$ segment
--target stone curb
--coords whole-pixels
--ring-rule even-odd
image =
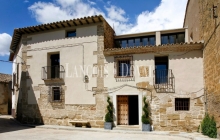
[[[130,134],[128,133],[137,134],[155,135],[173,136],[187,138],[193,140],[215,140],[217,139],[210,138],[199,133],[195,133],[177,132],[172,132],[166,131],[168,132],[162,131],[144,132],[143,131],[131,130],[108,130],[97,128],[79,128],[67,126],[48,125],[39,125],[23,124],[16,120],[17,119],[11,118],[9,119],[11,120],[22,126],[24,126],[34,128],[50,129],[59,130],[79,131],[96,132],[113,133],[119,133]],[[179,134],[174,134],[177,133]]]

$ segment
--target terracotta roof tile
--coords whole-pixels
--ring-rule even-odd
[[[6,74],[0,73],[0,82],[6,82],[6,83],[12,80],[12,76],[8,74]]]

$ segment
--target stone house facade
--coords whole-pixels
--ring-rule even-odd
[[[12,105],[11,98],[11,88],[8,87],[12,84],[10,84],[12,80],[12,76],[8,74],[6,74],[0,73],[0,114],[2,115],[6,115],[11,114],[11,103]]]
[[[185,17],[184,23],[184,27],[188,28],[189,35],[188,38],[192,41],[198,41],[202,40],[204,42],[203,51],[203,55],[204,59],[203,63],[204,67],[204,84],[206,101],[206,105],[205,107],[208,114],[214,117],[217,124],[218,134],[220,138],[220,87],[220,81],[219,83],[220,75],[219,73],[220,69],[220,55],[219,51],[220,39],[219,40],[220,32],[220,27],[219,29],[220,21],[220,1],[218,0],[199,0],[195,1],[191,0],[188,0]]]
[[[39,25],[16,29],[14,31],[12,42],[10,48],[14,53],[10,53],[10,61],[14,61],[13,72],[17,77],[14,86],[12,107],[17,119],[23,123],[63,125],[71,125],[69,121],[88,121],[90,126],[103,128],[107,102],[107,96],[110,96],[114,106],[114,126],[119,127],[122,125],[133,125],[138,128],[142,128],[141,115],[142,117],[143,96],[146,96],[150,106],[152,124],[155,130],[184,131],[196,131],[205,113],[204,102],[203,67],[203,55],[202,53],[203,43],[199,42],[190,42],[188,39],[188,28],[175,29],[122,35],[116,36],[114,31],[102,16],[88,17]]]

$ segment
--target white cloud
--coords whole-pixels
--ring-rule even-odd
[[[88,0],[88,2],[92,5],[96,5],[96,3],[92,1]]]
[[[24,3],[28,3],[30,1],[28,0],[24,0]]]
[[[183,25],[184,18],[187,0],[162,0],[161,4],[152,12],[146,11],[143,12],[137,16],[136,23],[134,27],[127,31],[130,32],[137,32],[157,30],[168,29],[177,28],[181,28]]]
[[[107,11],[108,17],[109,18],[113,20],[122,22],[126,22],[129,20],[123,16],[125,16],[125,11],[119,7],[117,7],[113,5],[109,6],[111,7],[105,7],[106,11]]]
[[[1,56],[8,55],[9,54],[9,50],[12,37],[8,34],[6,33],[1,33],[0,36],[0,54]]]
[[[160,6],[156,7],[154,11],[144,11],[138,15],[137,15],[136,19],[134,23],[129,22],[129,17],[123,9],[117,6],[113,5],[109,2],[104,6],[105,12],[96,7],[94,7],[95,3],[93,1],[89,0],[86,3],[82,0],[54,0],[54,3],[48,2],[37,2],[28,8],[33,14],[37,21],[41,23],[45,23],[76,18],[87,16],[97,15],[102,14],[111,26],[114,27],[117,34],[132,33],[139,32],[143,32],[155,30],[169,29],[176,28],[181,28],[183,24],[184,17],[187,0],[161,0]]]

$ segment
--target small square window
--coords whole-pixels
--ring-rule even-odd
[[[118,76],[130,76],[130,60],[119,60],[118,63]]]
[[[76,35],[76,31],[68,31],[66,35],[66,37],[75,37]]]
[[[116,74],[115,72],[115,77],[132,77],[133,75],[133,66],[132,57],[130,56],[118,56],[120,57],[116,57],[115,60],[115,68]]]
[[[175,98],[175,111],[189,111],[190,101],[190,99],[188,98]]]
[[[53,97],[53,101],[60,101],[61,99],[61,94],[60,87],[52,87]]]

